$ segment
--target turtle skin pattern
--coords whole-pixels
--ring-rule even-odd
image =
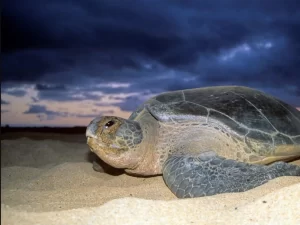
[[[196,157],[181,155],[174,155],[169,157],[165,163],[163,171],[163,177],[166,184],[175,195],[179,198],[187,198],[207,196],[228,192],[243,192],[263,184],[274,178],[282,176],[300,176],[300,167],[295,165],[282,162],[276,162],[270,165],[255,165],[236,161],[218,156],[213,152],[205,152]]]

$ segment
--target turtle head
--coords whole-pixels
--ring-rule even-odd
[[[105,116],[101,117],[98,117],[91,121],[86,130],[87,143],[92,151],[93,152],[104,161],[110,165],[117,168],[127,168],[131,169],[135,168],[138,164],[140,160],[139,154],[138,152],[139,146],[143,139],[143,133],[141,128],[138,122],[131,120],[127,120],[122,118],[111,116]]]

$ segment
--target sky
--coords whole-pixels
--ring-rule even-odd
[[[255,0],[251,1],[231,0],[211,0],[207,1],[185,0],[10,0],[3,0],[2,7],[1,46],[1,125],[20,126],[86,126],[94,117],[102,115],[113,115],[127,118],[138,105],[152,96],[162,92],[191,88],[220,85],[242,85],[258,89],[270,94],[296,107],[300,107],[300,0]]]

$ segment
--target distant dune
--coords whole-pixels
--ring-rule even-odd
[[[86,142],[85,133],[86,127],[78,127],[80,126],[72,127],[11,127],[5,126],[7,127],[1,127],[1,140],[8,139],[16,139],[25,137],[28,138],[35,140],[39,140],[48,139],[65,141],[70,142],[77,142],[84,143]]]
[[[10,132],[30,132],[49,133],[57,133],[72,134],[76,134],[85,133],[86,127],[84,126],[65,127],[50,127],[46,126],[42,127],[13,127],[7,126],[3,127],[2,125],[1,130],[1,134],[2,134]]]

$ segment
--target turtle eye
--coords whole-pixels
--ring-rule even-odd
[[[108,121],[104,126],[106,128],[108,128],[112,126],[113,124],[114,126],[114,121],[110,121],[112,120]]]

